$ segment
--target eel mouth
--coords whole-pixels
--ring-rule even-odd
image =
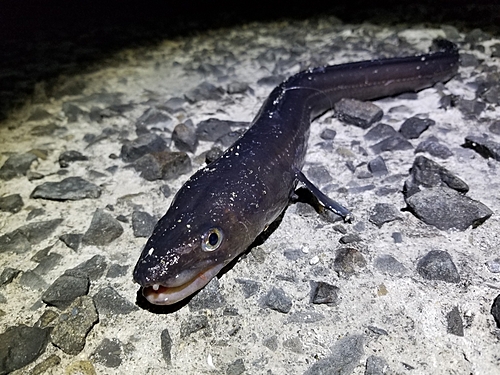
[[[180,301],[188,297],[206,285],[214,277],[215,277],[224,266],[224,264],[220,264],[198,273],[195,277],[183,284],[178,286],[171,287],[158,283],[143,287],[142,292],[143,296],[151,303],[157,305],[171,305]]]

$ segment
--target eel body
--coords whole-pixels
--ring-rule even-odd
[[[247,249],[261,232],[279,216],[289,203],[296,186],[299,182],[312,192],[325,207],[347,219],[349,211],[319,191],[302,173],[311,120],[332,108],[334,103],[343,98],[370,100],[423,89],[452,78],[457,73],[459,56],[455,45],[444,40],[434,41],[438,49],[432,53],[416,56],[357,62],[316,68],[304,71],[292,76],[274,89],[262,106],[249,129],[222,156],[194,174],[178,191],[165,215],[160,219],[142,252],[133,272],[134,279],[142,288],[142,293],[150,303],[168,305],[184,299],[203,287],[226,265]]]

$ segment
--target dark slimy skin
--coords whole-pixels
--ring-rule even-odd
[[[458,51],[452,43],[442,40],[436,42],[437,52],[416,56],[350,63],[307,70],[290,77],[271,92],[247,132],[218,159],[194,174],[179,190],[166,214],[160,219],[142,252],[133,273],[134,280],[143,287],[143,294],[152,304],[169,305],[184,299],[203,287],[226,265],[247,249],[261,232],[278,217],[289,203],[294,190],[299,182],[312,192],[325,207],[348,219],[349,211],[320,192],[302,173],[311,121],[332,107],[334,103],[343,98],[370,100],[423,89],[452,78],[458,70]]]

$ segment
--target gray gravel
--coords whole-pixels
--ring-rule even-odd
[[[344,24],[333,16],[315,20],[257,23],[161,41],[154,45],[121,50],[91,68],[47,81],[39,80],[34,97],[9,115],[0,128],[0,319],[0,372],[26,373],[181,374],[498,374],[498,344],[500,337],[499,225],[499,119],[498,56],[500,41],[478,29],[465,34],[449,25],[437,28]],[[164,214],[175,193],[191,174],[243,132],[274,85],[283,78],[312,66],[427,52],[433,37],[448,37],[459,45],[462,61],[457,78],[424,91],[357,105],[357,127],[340,120],[356,118],[356,113],[326,114],[313,122],[304,172],[328,194],[353,211],[354,223],[342,223],[300,202],[289,207],[276,229],[195,296],[172,308],[146,305],[130,275],[154,220]]]

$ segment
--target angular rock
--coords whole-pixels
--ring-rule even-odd
[[[133,211],[132,216],[132,223],[133,233],[135,237],[149,237],[153,231],[154,227],[158,220],[154,217],[148,213],[143,211]]]
[[[106,278],[117,278],[126,275],[128,271],[129,267],[130,266],[125,265],[115,264],[111,264],[106,274]]]
[[[437,163],[429,159],[422,155],[418,155],[415,159],[410,171],[411,177],[405,181],[404,190],[404,194],[406,199],[408,198],[420,190],[420,186],[427,188],[446,186],[459,192],[464,193],[468,192],[469,188],[465,182]]]
[[[103,246],[108,244],[117,238],[120,237],[123,232],[123,228],[119,222],[108,213],[101,209],[97,209],[94,214],[90,225],[83,237],[82,242],[87,245]]]
[[[492,158],[496,160],[496,161],[500,161],[500,143],[492,141],[484,137],[476,136],[467,136],[465,139],[465,144],[462,146],[464,147],[472,149],[478,153],[482,156],[486,158]]]
[[[0,336],[0,374],[7,374],[13,371],[21,368],[33,362],[44,352],[48,342],[49,334],[49,330],[36,327],[30,327],[23,325],[8,327]]]
[[[278,349],[278,340],[276,335],[274,335],[268,338],[263,341],[263,345],[269,349],[274,352]]]
[[[66,354],[75,355],[81,352],[85,345],[87,336],[91,329],[98,321],[98,315],[93,300],[87,296],[83,296],[77,298],[59,317],[55,326],[51,334],[51,340],[53,344],[65,352]]]
[[[62,223],[63,219],[55,219],[33,223],[28,224],[17,229],[19,231],[33,244],[37,244],[49,237],[56,228]]]
[[[364,136],[365,140],[372,140],[385,139],[394,136],[398,135],[396,130],[391,126],[387,124],[381,123],[379,123],[369,130]]]
[[[398,134],[390,136],[375,144],[370,147],[375,154],[378,154],[384,151],[408,150],[413,148],[412,144],[406,139],[402,136]]]
[[[485,103],[476,99],[469,100],[461,98],[459,98],[456,104],[456,105],[461,112],[468,118],[473,117],[471,118],[475,118],[479,116],[483,111],[486,107]]]
[[[192,126],[189,126],[183,123],[176,125],[173,131],[172,136],[172,140],[179,151],[188,152],[194,153],[198,145],[198,141],[195,130]]]
[[[388,274],[392,276],[400,276],[404,275],[408,273],[408,271],[405,266],[391,255],[380,255],[375,259],[374,263],[374,267],[379,271],[383,273]]]
[[[447,252],[438,250],[432,250],[419,260],[417,264],[417,272],[424,278],[430,280],[437,280],[452,283],[458,283],[460,280],[460,276],[456,267],[451,257]]]
[[[347,278],[355,274],[358,269],[366,267],[366,261],[361,252],[356,249],[347,247],[337,250],[336,256],[334,262],[333,268],[339,275]]]
[[[304,375],[350,375],[354,369],[358,364],[364,353],[363,347],[364,345],[364,337],[361,335],[350,335],[338,340],[332,348],[332,355],[318,361],[305,372]]]
[[[310,302],[314,304],[326,304],[330,306],[335,306],[338,302],[338,298],[339,288],[333,285],[329,284],[325,282],[321,282],[310,281],[311,290],[310,295]]]
[[[77,233],[67,233],[69,234],[64,234],[59,237],[60,240],[67,246],[72,249],[72,250],[77,251],[80,246],[83,236],[83,234]]]
[[[49,253],[52,250],[53,246],[54,245],[50,245],[38,251],[32,256],[30,260],[36,262],[41,262]]]
[[[191,169],[191,161],[188,155],[184,152],[170,152],[167,151],[163,152],[159,152],[145,155],[134,162],[133,166],[137,172],[140,172],[140,176],[149,181],[152,181],[162,179],[164,180],[176,178],[183,174],[188,173]]]
[[[399,232],[393,232],[391,236],[393,239],[395,244],[396,243],[402,243],[403,241],[403,237],[401,233]]]
[[[153,107],[148,109],[137,119],[136,124],[136,130],[137,134],[143,134],[148,133],[150,129],[155,129],[164,130],[168,128],[172,125],[174,121],[172,117],[168,113]]]
[[[284,291],[280,288],[273,287],[264,298],[263,301],[265,305],[273,310],[283,313],[287,313],[291,311],[292,305],[292,300],[286,295]]]
[[[496,86],[492,86],[488,88],[483,92],[479,95],[485,102],[497,105],[500,104],[500,88],[497,84]]]
[[[363,102],[358,100],[343,98],[334,104],[335,114],[342,121],[366,129],[370,127],[374,123],[380,120],[383,116],[383,110],[371,102]]]
[[[404,121],[399,131],[406,139],[414,139],[418,138],[421,134],[431,126],[435,125],[435,121],[431,119],[423,119],[416,117],[411,117]]]
[[[48,286],[48,285],[41,276],[40,276],[36,273],[30,270],[29,270],[22,273],[18,280],[20,285],[31,289],[35,291],[41,291],[45,290]]]
[[[174,113],[178,112],[182,110],[186,101],[184,98],[177,97],[173,97],[169,99],[161,106],[163,107],[167,110],[172,113]]]
[[[100,315],[106,314],[113,315],[126,315],[134,311],[138,310],[138,307],[120,295],[114,288],[108,286],[101,289],[97,292],[93,298],[97,309]]]
[[[377,227],[381,228],[383,224],[393,221],[398,220],[402,220],[400,212],[394,205],[386,203],[377,203],[374,207],[370,216],[369,221],[376,225]]]
[[[375,176],[382,176],[387,174],[388,170],[384,160],[381,156],[379,156],[374,159],[370,160],[368,163],[368,170]]]
[[[66,309],[77,297],[87,295],[88,291],[89,291],[90,281],[87,276],[79,275],[67,275],[63,274],[53,282],[47,290],[42,294],[42,301],[48,305],[54,306],[62,310]]]
[[[354,233],[350,233],[343,236],[339,239],[339,243],[344,244],[348,244],[360,242],[362,241],[362,239],[358,234]]]
[[[446,159],[453,155],[453,154],[449,148],[439,142],[437,138],[432,136],[418,144],[415,150],[415,153],[426,152],[432,156],[437,157],[442,159]]]
[[[167,364],[168,367],[172,364],[171,359],[172,340],[170,335],[168,329],[164,329],[161,333],[160,338],[160,342],[162,354],[163,358]]]
[[[66,168],[68,167],[70,163],[77,161],[85,161],[89,160],[88,157],[84,155],[78,151],[74,150],[69,150],[60,154],[59,159],[59,164],[61,168]]]
[[[255,294],[259,291],[261,285],[259,282],[251,280],[245,279],[238,279],[234,280],[237,282],[241,285],[243,293],[245,298],[248,298]]]
[[[435,187],[417,193],[406,199],[410,211],[418,218],[427,224],[442,230],[446,230],[454,228],[462,231],[466,229],[470,226],[474,228],[478,226],[488,219],[493,213],[489,208],[480,202],[462,195],[454,190],[442,187]]]
[[[0,169],[0,180],[10,180],[14,178],[14,177],[25,176],[29,170],[32,163],[37,160],[37,156],[32,153],[26,153],[22,154],[16,154],[12,155],[8,158]]]
[[[116,368],[120,366],[122,362],[123,345],[119,339],[113,338],[112,339],[104,338],[92,354],[91,357],[94,361],[103,365],[109,368]]]
[[[220,120],[216,118],[209,118],[208,120],[204,120],[197,124],[196,129],[196,135],[200,140],[207,141],[215,141],[225,135],[231,132],[231,121]]]
[[[100,197],[101,193],[101,189],[96,185],[87,181],[80,177],[69,177],[59,182],[46,182],[36,187],[30,197],[33,198],[39,198],[58,201],[73,200],[79,200],[89,198],[95,199]]]
[[[133,141],[128,141],[123,144],[121,150],[120,156],[124,162],[128,163],[133,162],[137,160],[144,155],[156,152],[162,152],[168,149],[166,141],[158,135],[151,133],[146,133],[141,135]]]
[[[185,98],[191,103],[194,103],[199,101],[208,100],[220,100],[224,94],[224,90],[222,88],[214,86],[214,85],[205,81],[196,87],[185,94]]]
[[[12,194],[0,198],[0,211],[6,212],[15,213],[19,212],[22,208],[24,204],[22,198],[19,194]]]
[[[33,223],[30,223],[4,235],[0,236],[0,253],[10,251],[17,253],[23,253],[28,251],[31,249],[31,245],[37,244],[49,237],[52,233],[60,224],[64,220],[60,219],[51,220]]]
[[[458,307],[455,306],[446,316],[447,322],[447,332],[454,335],[462,337],[464,336],[464,330],[463,321],[459,311]]]
[[[40,275],[45,275],[50,271],[56,268],[63,258],[63,256],[57,253],[53,252],[52,252],[41,259],[38,264],[32,271]]]
[[[37,208],[30,210],[30,211],[27,216],[26,221],[30,221],[37,217],[45,215],[46,211],[42,208]]]
[[[9,267],[5,267],[2,271],[0,275],[0,286],[6,285],[11,283],[19,274],[22,271]]]
[[[93,257],[71,269],[66,270],[64,274],[71,275],[83,275],[87,277],[92,281],[95,281],[102,277],[107,266],[107,263],[104,256],[100,255],[94,255]]]
[[[335,130],[327,128],[328,129],[324,129],[320,134],[320,138],[324,139],[325,140],[333,140],[335,137],[337,133]]]

